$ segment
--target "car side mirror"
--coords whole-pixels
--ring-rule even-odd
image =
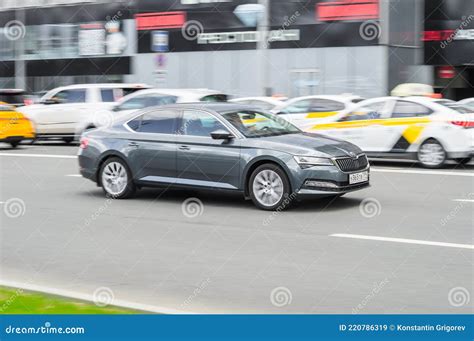
[[[47,104],[45,105],[54,104],[58,104],[61,102],[58,100],[53,98],[49,98],[44,100],[43,101],[42,99],[41,104]]]
[[[229,140],[234,138],[234,134],[233,136],[229,131],[222,129],[211,132],[210,134],[212,138],[212,139],[219,140]]]

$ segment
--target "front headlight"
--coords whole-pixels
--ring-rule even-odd
[[[334,164],[332,160],[328,158],[315,157],[307,156],[294,156],[295,161],[303,168],[305,168],[315,166],[333,166]]]

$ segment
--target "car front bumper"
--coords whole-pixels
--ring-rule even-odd
[[[302,169],[299,166],[291,168],[293,175],[293,180],[292,184],[294,192],[298,195],[304,196],[309,195],[325,196],[330,195],[337,195],[364,189],[370,187],[370,165],[362,169],[345,172],[336,166],[318,166]],[[349,184],[349,178],[351,174],[362,172],[368,172],[368,177],[367,181],[354,184]]]

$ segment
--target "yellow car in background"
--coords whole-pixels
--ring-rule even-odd
[[[16,147],[22,140],[33,140],[35,137],[35,130],[32,122],[21,113],[15,110],[13,106],[0,102],[0,142],[10,143],[12,147]]]

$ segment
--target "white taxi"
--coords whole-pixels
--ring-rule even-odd
[[[301,127],[314,123],[322,119],[335,116],[342,111],[351,109],[356,104],[364,99],[360,97],[351,95],[316,95],[312,96],[308,96],[292,98],[279,106],[272,109],[272,113],[276,114],[295,125]]]
[[[363,101],[354,108],[315,124],[304,127],[305,131],[322,134],[346,140],[359,146],[370,157],[415,159],[419,161],[425,168],[440,168],[449,159],[462,163],[468,162],[473,155],[474,147],[474,116],[452,104],[456,102],[444,100],[436,100],[424,97],[383,97]]]

